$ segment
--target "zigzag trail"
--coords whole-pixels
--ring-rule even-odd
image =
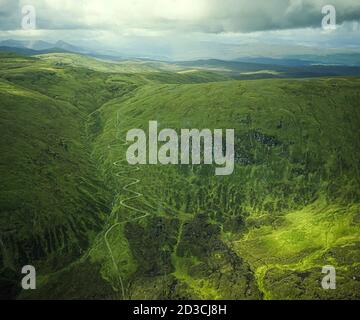
[[[125,292],[122,278],[117,264],[112,251],[110,244],[108,240],[108,235],[117,227],[126,223],[131,222],[138,221],[150,216],[150,211],[145,211],[128,204],[128,202],[145,196],[143,194],[130,189],[129,188],[134,186],[141,182],[141,180],[134,178],[129,178],[128,175],[131,172],[136,172],[140,171],[140,167],[134,167],[134,170],[122,170],[117,172],[114,176],[121,178],[125,178],[131,181],[131,182],[125,185],[122,189],[126,193],[130,193],[134,195],[120,201],[120,205],[125,208],[131,211],[134,211],[142,215],[132,218],[128,219],[124,221],[119,221],[119,217],[118,210],[115,219],[116,222],[105,232],[104,236],[104,240],[108,250],[113,263],[115,269],[118,275],[120,285],[121,285],[122,296],[125,301]],[[129,166],[126,159],[122,159],[113,163],[114,166],[120,168],[120,167]],[[116,139],[122,140],[118,137],[119,129],[119,111],[117,114],[116,128],[117,130]],[[146,205],[150,208],[156,210],[158,210],[147,203]],[[120,146],[116,143],[108,146],[111,147],[115,146]],[[128,145],[125,140],[122,146]]]
[[[121,178],[125,178],[131,181],[131,182],[125,185],[122,189],[126,193],[132,194],[132,196],[128,197],[121,201],[120,200],[120,205],[130,211],[138,212],[140,215],[136,217],[128,219],[124,221],[119,221],[118,211],[115,220],[116,222],[105,232],[104,236],[104,240],[112,260],[115,269],[118,275],[119,281],[121,288],[123,299],[125,299],[125,291],[122,278],[117,264],[112,251],[108,238],[109,234],[117,227],[126,223],[138,221],[144,219],[150,215],[150,211],[145,211],[128,204],[128,202],[136,199],[143,198],[143,203],[151,209],[157,212],[159,208],[156,208],[149,203],[145,198],[143,194],[133,190],[129,187],[133,187],[141,182],[141,180],[134,178],[127,177],[130,172],[139,172],[141,168],[137,166],[132,170],[121,170],[116,173],[115,176]],[[122,168],[129,165],[126,159],[122,159],[113,163],[114,167]],[[126,146],[127,142],[122,139],[118,137],[119,133],[119,111],[117,114],[116,128],[117,130],[116,139],[120,141],[122,140],[124,141],[120,146]],[[180,213],[180,211],[172,207],[165,205],[168,208],[175,212]],[[119,146],[119,142],[109,146],[110,148],[113,146]]]
[[[123,221],[119,221],[119,213],[117,209],[115,218],[111,212],[110,219],[114,219],[114,221],[110,227],[105,231],[103,238],[115,269],[118,276],[118,280],[120,284],[123,299],[125,300],[126,296],[123,281],[110,244],[108,238],[111,233],[115,228],[130,222],[138,221],[150,216],[150,212],[135,207],[129,204],[128,202],[141,198],[144,204],[151,209],[157,212],[159,208],[156,208],[146,201],[144,195],[130,188],[135,186],[141,182],[139,179],[128,177],[128,174],[132,172],[139,172],[141,167],[133,167],[133,170],[121,170],[116,172],[115,176],[119,178],[130,180],[131,181],[122,188],[125,194],[132,194],[132,195],[120,201],[120,206],[130,211],[141,214],[135,217],[127,219]],[[120,111],[118,111],[115,125],[116,131],[116,141],[124,141],[119,143],[117,142],[108,146],[109,148],[128,145],[124,139],[119,137],[120,130],[119,132],[120,123],[119,119]],[[114,162],[113,165],[118,168],[130,167],[127,161],[125,158]],[[180,214],[180,211],[172,207],[171,210]],[[90,117],[98,111],[98,109],[87,116]],[[113,207],[116,200],[115,198],[113,205]],[[164,205],[169,208],[171,206]],[[91,250],[88,253],[89,256]]]
[[[113,266],[116,271],[120,285],[123,299],[125,300],[126,296],[122,277],[121,277],[119,268],[116,262],[109,240],[109,236],[116,228],[129,222],[135,222],[144,219],[150,215],[149,211],[142,210],[131,205],[129,202],[138,199],[142,198],[143,203],[148,207],[156,212],[159,210],[151,205],[145,198],[143,194],[130,189],[141,182],[139,179],[128,177],[129,173],[134,172],[139,172],[141,167],[133,167],[133,170],[118,170],[115,174],[116,177],[129,180],[131,181],[123,187],[124,194],[130,194],[132,195],[120,201],[120,205],[131,212],[135,212],[139,214],[138,216],[121,221],[119,221],[119,212],[113,210],[109,218],[109,221],[113,220],[110,227],[104,232],[103,238],[112,261]],[[108,145],[110,149],[114,147],[126,146],[127,142],[123,138],[119,137],[120,131],[119,129],[120,125],[120,111],[118,111],[115,125],[116,133],[116,140],[118,142]],[[129,167],[128,161],[124,158],[113,163],[114,167],[123,168]],[[97,109],[87,116],[88,119],[100,110]],[[82,258],[85,259],[91,254],[92,248]],[[180,213],[180,211],[171,207],[172,211]],[[86,125],[86,133],[89,137],[88,127]],[[116,199],[115,198],[112,206],[114,208]],[[170,206],[163,204],[165,207],[170,208]],[[117,215],[114,217],[114,212]]]

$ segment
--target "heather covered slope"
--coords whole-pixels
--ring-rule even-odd
[[[359,298],[360,188],[360,147],[359,78],[339,78],[232,81],[213,72],[180,73],[176,70],[129,72],[130,65],[122,71],[100,69],[99,62],[71,56],[76,63],[54,64],[54,60],[5,55],[0,59],[1,169],[3,180],[0,208],[1,248],[0,286],[2,294],[18,298],[151,299],[277,299]],[[127,146],[124,142],[127,130],[134,128],[146,129],[150,120],[158,120],[160,128],[234,128],[236,138],[236,162],[234,175],[215,178],[213,166],[129,166],[124,160]],[[38,288],[34,291],[17,291],[19,267],[32,262],[38,269]],[[338,291],[324,291],[320,286],[322,265],[336,265],[338,273]]]
[[[0,87],[1,115],[0,119],[1,137],[1,164],[0,169],[2,178],[0,208],[1,249],[0,254],[1,265],[0,278],[2,297],[13,296],[17,290],[21,267],[26,264],[36,265],[39,273],[46,273],[61,269],[79,257],[86,249],[100,230],[109,211],[108,204],[111,200],[111,193],[102,180],[95,164],[90,157],[89,143],[86,135],[84,121],[88,113],[86,97],[76,106],[65,100],[67,94],[73,95],[62,85],[63,100],[58,99],[57,88],[52,91],[57,82],[61,80],[60,70],[52,70],[37,66],[34,60],[17,57],[1,59],[1,74]]]
[[[141,180],[132,188],[142,196],[130,201],[132,209],[124,207],[121,200],[132,195],[123,193],[114,207],[119,221],[131,214],[140,218],[150,231],[148,217],[133,211],[137,208],[160,217],[164,226],[175,218],[177,234],[174,246],[166,247],[164,260],[160,263],[157,254],[135,257],[140,269],[145,261],[176,283],[181,296],[200,298],[255,298],[258,290],[263,298],[303,299],[308,298],[358,298],[359,284],[357,277],[359,266],[359,173],[360,131],[358,79],[330,78],[311,80],[266,80],[250,82],[229,82],[204,84],[144,86],[124,99],[111,101],[100,109],[99,115],[105,124],[103,132],[95,142],[95,154],[108,170],[110,177],[120,169],[113,163],[123,158],[127,147],[118,143],[130,128],[147,128],[148,121],[156,119],[163,128],[236,128],[236,169],[234,175],[227,177],[214,177],[214,167],[181,167],[147,166],[135,171],[125,164],[120,168],[122,177]],[[329,264],[337,266],[339,274],[339,290],[329,292],[321,289],[322,267]],[[126,247],[132,249],[132,241],[138,243],[137,250],[148,252],[154,248],[151,241],[139,242],[138,237],[148,229],[133,229],[127,234],[126,223],[122,232],[130,242]],[[129,295],[143,287],[137,273],[135,287],[130,279]],[[241,259],[233,264],[227,263],[228,255]],[[244,277],[248,267],[254,273]],[[122,277],[129,277],[127,270]],[[112,248],[118,250],[115,241]],[[133,233],[139,234],[132,240]]]

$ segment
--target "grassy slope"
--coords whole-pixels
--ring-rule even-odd
[[[94,90],[100,82],[105,87],[100,78],[95,81],[80,85],[70,74],[50,67],[30,58],[15,57],[11,55],[1,57],[0,69],[1,129],[1,173],[2,179],[0,204],[1,248],[1,282],[3,289],[10,288],[3,295],[15,294],[12,284],[19,276],[16,270],[20,270],[23,264],[36,264],[39,274],[61,269],[79,257],[99,231],[109,210],[108,205],[112,195],[102,181],[95,164],[90,158],[89,143],[84,128],[89,108],[96,108],[95,99],[86,92],[80,100],[76,95],[81,94],[81,90],[88,92],[92,85]],[[76,101],[78,105],[70,103]]]
[[[55,149],[60,158],[45,160],[44,169],[53,173],[59,189],[72,191],[64,194],[49,189],[44,171],[39,176],[38,188],[29,189],[37,197],[43,193],[58,198],[57,204],[46,200],[40,222],[55,208],[59,223],[65,223],[73,210],[81,210],[80,220],[88,210],[79,208],[78,202],[94,204],[109,198],[101,182],[91,182],[95,175],[101,177],[113,196],[110,216],[98,224],[103,230],[94,238],[94,232],[86,238],[92,239],[90,249],[72,264],[61,258],[40,272],[38,289],[20,297],[55,298],[218,298],[240,299],[273,298],[358,298],[358,282],[351,279],[358,274],[359,236],[359,144],[358,79],[280,80],[245,82],[238,81],[201,84],[196,83],[227,79],[213,73],[201,72],[172,73],[166,72],[116,73],[100,72],[76,66],[55,65],[49,61],[11,56],[1,59],[1,102],[9,130],[16,130],[13,138],[18,145],[25,141],[24,136],[35,136],[33,141],[52,149],[54,141],[45,138],[41,131],[53,131],[56,137],[65,137],[71,148],[66,151]],[[128,129],[136,127],[146,127],[149,120],[158,120],[161,127],[184,128],[236,128],[237,161],[235,175],[222,178],[214,178],[214,167],[178,167],[146,166],[137,170],[122,161],[126,150],[123,140]],[[340,290],[330,293],[320,290],[321,266],[329,263],[339,266]],[[10,160],[17,169],[15,179],[20,172],[34,180],[38,164],[30,172],[28,164],[20,171],[28,146],[20,146]],[[80,194],[74,188],[74,180],[60,182],[60,173],[68,169],[75,178],[82,176],[92,187]],[[27,214],[20,214],[13,222],[17,227],[20,222],[25,227],[37,220],[32,217],[36,208],[32,207]],[[23,116],[17,114],[29,101],[37,101]],[[105,211],[103,207],[91,211],[91,218]],[[9,161],[3,169],[11,182]],[[16,190],[14,202],[19,203],[21,194]],[[72,152],[83,161],[75,160],[72,167]],[[87,61],[90,69],[99,62]],[[11,190],[10,185],[4,185],[4,192]],[[76,243],[78,237],[70,238],[70,243]],[[36,143],[33,149],[37,151],[41,149]],[[66,205],[67,213],[59,213]],[[1,219],[8,219],[9,215],[2,214]],[[10,148],[5,140],[3,148]],[[51,106],[52,113],[45,112]]]
[[[95,164],[90,155],[90,141],[102,127],[95,111],[105,102],[116,96],[121,96],[150,81],[158,82],[170,80],[176,82],[186,82],[189,76],[162,74],[157,78],[149,73],[136,75],[128,73],[127,67],[119,74],[100,72],[76,66],[57,65],[41,59],[23,57],[12,54],[3,54],[0,60],[2,132],[2,173],[5,182],[2,187],[1,198],[1,225],[4,232],[1,241],[1,285],[4,297],[16,294],[19,275],[16,271],[25,263],[32,263],[38,266],[39,284],[45,290],[39,290],[39,297],[113,297],[114,293],[102,278],[107,279],[106,269],[114,266],[80,259],[75,263],[70,263],[82,254],[99,230],[103,227],[111,197],[111,191],[100,180],[102,168]],[[47,293],[48,272],[55,278],[76,278],[70,280],[76,288],[61,286],[56,290],[51,284]],[[79,290],[78,279],[81,287],[87,281],[93,282],[92,290]],[[87,270],[90,278],[77,278],[78,270]],[[202,76],[190,77],[196,81],[211,80]],[[88,64],[91,69],[96,69],[90,64],[98,64],[96,60],[89,59]],[[103,260],[109,258],[107,252],[102,248]],[[98,273],[98,288],[94,279]],[[109,237],[108,242],[120,241]],[[56,271],[65,267],[62,272]]]
[[[156,72],[158,69],[148,66],[144,63],[138,62],[118,62],[118,63],[99,60],[83,55],[68,53],[58,53],[56,54],[50,54],[38,55],[37,57],[47,62],[57,66],[65,66],[80,67],[102,72],[116,73],[123,72],[129,73],[152,72]]]
[[[223,248],[220,252],[236,252],[250,264],[255,273],[257,283],[265,298],[334,298],[357,297],[358,283],[352,279],[357,273],[359,234],[359,130],[358,93],[359,79],[336,79],[314,80],[282,80],[181,85],[144,86],[126,100],[115,100],[103,106],[100,113],[108,124],[95,144],[95,152],[100,159],[118,138],[125,137],[126,130],[136,127],[146,129],[148,121],[156,119],[163,128],[235,128],[237,133],[237,163],[235,176],[225,178],[213,178],[213,170],[205,167],[196,169],[149,166],[131,175],[142,181],[135,188],[153,208],[147,209],[154,214],[177,217],[180,226],[175,247],[171,248],[172,274],[183,287],[180,294],[200,298],[227,298],[226,291],[218,290],[220,283],[210,277],[209,268],[227,277],[227,273],[216,263],[217,246]],[[330,293],[320,289],[321,267],[329,263],[339,267],[341,289]],[[221,226],[222,245],[207,238],[208,234],[219,234],[215,229],[198,238],[188,230],[207,230],[208,222]],[[118,144],[110,148],[104,164],[113,173],[113,162],[122,158],[126,149]],[[207,218],[200,226],[196,216],[204,212]],[[207,243],[210,247],[198,247],[193,243]],[[131,205],[136,208],[140,205],[138,199]],[[115,122],[118,112],[122,119]],[[119,204],[116,210],[125,211]],[[227,281],[225,287],[230,288],[231,282]],[[227,265],[232,274],[237,273]]]
[[[191,74],[181,72],[188,69],[176,65],[162,62],[136,60],[130,61],[123,61],[113,62],[98,60],[83,55],[64,53],[59,53],[57,54],[45,54],[37,56],[36,57],[53,66],[60,67],[69,67],[84,68],[105,73],[122,74],[122,77],[130,76],[141,82],[148,81],[162,83],[182,83],[205,82],[227,80],[231,79],[229,76],[207,70],[197,70]]]

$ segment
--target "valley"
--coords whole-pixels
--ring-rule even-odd
[[[245,68],[218,61],[170,63],[132,61],[110,62],[75,54],[49,53],[34,56],[0,53],[0,89],[1,157],[0,168],[2,179],[0,208],[0,296],[20,299],[360,299],[360,271],[360,78],[354,68],[344,76],[340,66],[322,74],[324,67],[295,70],[263,67]],[[214,176],[216,165],[129,165],[125,157],[130,144],[126,142],[126,133],[134,127],[146,131],[151,120],[157,120],[159,129],[173,128],[178,133],[184,128],[235,129],[235,170],[231,176]],[[37,291],[21,291],[18,271],[25,264],[36,265],[38,277]],[[339,278],[336,292],[321,289],[322,267],[329,264],[337,267]]]

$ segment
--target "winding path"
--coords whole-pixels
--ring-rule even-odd
[[[130,222],[138,221],[150,216],[150,212],[142,210],[131,205],[127,202],[140,198],[144,195],[129,188],[134,186],[141,182],[141,180],[134,178],[127,177],[130,172],[136,172],[140,171],[140,167],[134,167],[134,170],[120,170],[114,175],[119,178],[125,178],[131,181],[121,189],[127,193],[129,193],[133,195],[120,201],[120,205],[128,210],[136,212],[140,214],[139,216],[122,221],[119,221],[119,217],[118,212],[116,216],[115,223],[111,225],[104,235],[104,241],[108,250],[115,269],[117,273],[121,287],[122,296],[125,301],[125,291],[123,281],[117,264],[112,251],[108,238],[109,234],[117,227]],[[113,163],[114,166],[118,168],[122,168],[129,165],[126,160],[127,159],[122,159]],[[119,125],[119,111],[117,114],[116,128],[118,131]],[[152,205],[147,204],[150,208],[155,210],[157,209],[151,206]],[[128,145],[125,140],[122,145]],[[116,139],[120,139],[117,132]],[[117,143],[113,145],[117,146],[120,144]],[[109,145],[111,149],[112,145]]]

